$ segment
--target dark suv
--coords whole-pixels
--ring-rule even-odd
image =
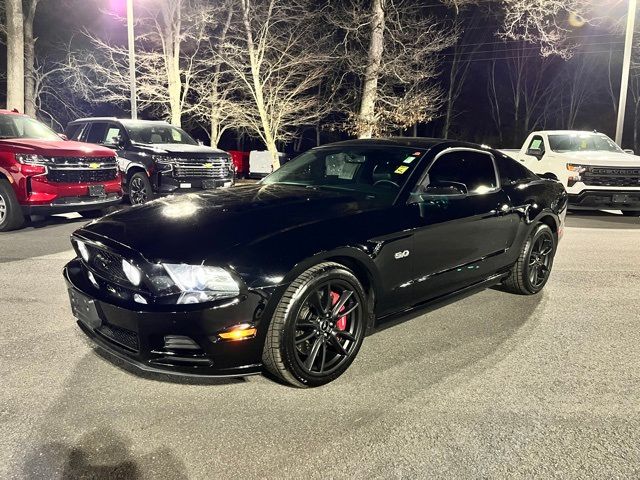
[[[123,188],[132,204],[142,204],[158,195],[170,194],[232,186],[234,182],[234,168],[230,155],[223,151],[201,145],[181,129],[162,121],[133,120],[110,118],[86,118],[70,122],[65,133],[70,139],[107,146],[117,151],[120,169],[122,173]]]

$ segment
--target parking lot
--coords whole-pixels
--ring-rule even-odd
[[[260,376],[242,380],[190,381],[135,373],[115,365],[98,352],[74,324],[60,270],[73,255],[67,236],[86,221],[72,215],[39,221],[24,230],[0,235],[0,374],[0,478],[428,478],[637,478],[640,474],[640,236],[640,219],[605,212],[569,215],[550,282],[540,296],[518,297],[491,289],[368,336],[355,363],[339,380],[319,389],[301,390],[287,387]]]

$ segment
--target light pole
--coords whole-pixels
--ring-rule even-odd
[[[621,85],[616,132],[616,143],[621,146],[624,127],[625,113],[628,89],[631,58],[633,43],[633,39],[635,24],[636,9],[637,5],[636,0],[629,0],[625,45]]]
[[[127,0],[127,17],[128,39],[129,70],[130,78],[130,94],[131,116],[132,119],[137,119],[137,106],[136,83],[135,60],[134,34],[133,11],[133,0]]]

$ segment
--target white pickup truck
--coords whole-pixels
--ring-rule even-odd
[[[569,195],[569,209],[604,209],[621,210],[624,215],[640,216],[640,157],[633,154],[633,151],[623,150],[612,140],[602,133],[581,131],[537,131],[531,133],[520,150],[501,150],[506,154],[518,160],[535,173],[548,176],[555,176],[565,187]]]

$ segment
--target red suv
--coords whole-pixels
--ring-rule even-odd
[[[21,228],[27,215],[46,215],[58,213],[77,212],[86,217],[99,216],[107,207],[121,203],[122,192],[120,175],[118,171],[116,154],[108,148],[66,140],[43,124],[25,115],[0,109],[0,232]]]

